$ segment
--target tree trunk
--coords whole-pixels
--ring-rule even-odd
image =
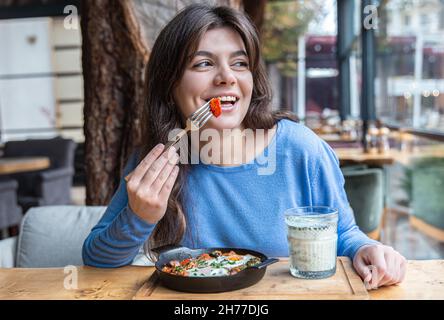
[[[255,24],[257,29],[260,35],[261,31],[264,19],[265,9],[267,1],[268,0],[243,0],[243,4],[244,10],[254,23]]]
[[[81,16],[82,42],[82,62],[84,78],[84,118],[86,181],[86,205],[106,205],[110,200],[118,185],[122,170],[130,151],[140,140],[140,126],[143,97],[143,79],[144,69],[148,59],[148,51],[141,36],[138,24],[133,13],[132,2],[125,0],[82,0]]]

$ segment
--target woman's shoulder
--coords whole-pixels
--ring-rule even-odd
[[[281,125],[281,133],[280,150],[288,155],[292,158],[297,157],[301,157],[306,159],[311,163],[329,163],[334,162],[340,164],[334,151],[329,144],[322,139],[314,132],[309,128],[304,125],[287,119],[282,119],[278,125]]]
[[[317,134],[312,131],[311,129],[300,123],[287,119],[283,119],[279,121],[278,126],[280,126],[280,133],[281,139],[280,144],[286,147],[291,149],[295,149],[301,151],[318,151],[322,144],[322,139],[319,138]]]

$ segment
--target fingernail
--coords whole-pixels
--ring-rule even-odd
[[[161,143],[160,143],[156,145],[156,148],[160,149],[164,147],[165,146]]]

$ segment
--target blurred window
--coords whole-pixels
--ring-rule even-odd
[[[376,105],[378,117],[385,122],[393,125],[444,133],[444,2],[439,0],[432,0],[425,2],[409,0],[379,0],[379,25],[376,31],[377,47]],[[405,27],[398,25],[402,20]]]
[[[332,116],[338,116],[338,71],[336,55],[336,41],[337,27],[336,0],[286,1],[275,1],[269,0],[266,6],[264,23],[262,33],[263,52],[269,77],[273,88],[273,100],[272,104],[275,109],[293,110],[301,120],[319,119],[323,113]]]

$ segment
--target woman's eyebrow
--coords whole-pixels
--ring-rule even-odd
[[[214,54],[208,51],[202,50],[198,51],[197,51],[194,56],[203,56],[211,58],[215,57],[214,56]],[[230,59],[231,58],[239,56],[247,56],[247,53],[243,50],[239,50],[234,52],[233,51],[230,55]]]

